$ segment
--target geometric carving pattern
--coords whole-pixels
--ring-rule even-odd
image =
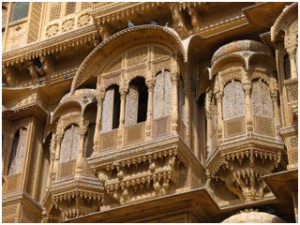
[[[21,188],[22,174],[18,173],[20,174],[16,174],[8,176],[7,177],[7,181],[6,179],[5,186],[3,192],[6,193],[10,193],[18,191],[20,191]]]
[[[266,117],[273,118],[273,105],[268,85],[263,82],[261,80],[253,82],[252,87],[251,99],[251,103],[253,115],[256,115]]]
[[[290,140],[290,148],[288,150],[289,160],[289,164],[297,164],[298,162],[298,139],[295,135],[295,137],[291,137]]]
[[[81,5],[81,10],[87,9],[92,7],[92,3],[90,2],[82,2]]]
[[[139,92],[138,87],[134,86],[130,86],[126,99],[126,108],[125,121],[125,125],[128,126],[133,125],[137,123],[138,115],[138,108],[139,96]]]
[[[53,20],[61,18],[60,17],[61,5],[62,4],[58,2],[56,3],[50,3],[50,9],[49,18],[49,22]]]
[[[113,130],[105,133],[102,133],[100,136],[100,151],[108,150],[117,148],[116,147],[117,139],[117,129]]]
[[[16,174],[22,172],[23,168],[24,158],[25,154],[25,150],[27,138],[27,129],[25,128],[20,128],[16,133],[13,141],[9,166],[8,175]]]
[[[223,102],[223,119],[225,120],[245,115],[245,96],[242,85],[240,82],[233,80],[231,82],[226,85],[224,89]]]
[[[66,4],[66,8],[65,15],[67,15],[71,14],[75,12],[76,4],[76,2],[67,2]]]
[[[170,76],[170,74],[168,71],[164,71],[159,73],[156,77],[153,96],[154,97],[153,102],[153,119],[155,119],[168,116],[171,114],[172,106],[172,84]]]
[[[138,124],[128,127],[125,128],[125,143],[126,145],[135,143],[139,142],[144,141],[145,133],[145,123],[138,123]]]
[[[225,129],[225,137],[230,137],[243,134],[245,133],[245,117],[243,116],[244,117],[239,117],[232,119],[231,119],[224,121]]]
[[[296,80],[294,83],[287,85],[286,86],[287,92],[288,102],[295,101],[299,100],[298,99],[298,83]]]
[[[39,28],[41,16],[42,8],[42,3],[40,2],[32,2],[31,5],[31,14],[30,21],[29,25],[28,38],[27,42],[30,43],[36,41],[38,37],[39,33]]]
[[[60,164],[59,173],[59,177],[57,178],[62,179],[73,177],[75,173],[76,161],[77,160],[70,160],[72,161],[68,161]]]
[[[70,127],[65,130],[64,135],[62,140],[61,145],[60,162],[65,162],[77,158],[77,153],[79,146],[80,135],[79,134],[79,127],[76,125],[72,124]]]
[[[170,116],[166,116],[168,117],[161,118],[154,120],[153,121],[153,137],[156,137],[168,134],[169,132],[170,134],[170,123],[171,119]]]
[[[264,117],[260,116],[254,116],[254,129],[256,133],[273,137],[275,135],[274,128],[273,118]]]

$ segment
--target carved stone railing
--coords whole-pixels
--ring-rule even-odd
[[[166,117],[153,120],[153,138],[159,137],[162,136],[169,134],[171,130],[171,120],[170,116],[168,116]]]
[[[140,123],[130,126],[129,126],[125,128],[125,145],[135,144],[136,143],[143,142],[145,139],[145,123],[143,122],[144,123]]]
[[[114,129],[114,130],[104,133],[103,132],[100,136],[100,151],[102,151],[114,149],[117,147],[117,133],[118,129]]]
[[[245,117],[243,116],[239,117],[237,117],[232,119],[226,120],[224,122],[224,132],[225,138],[228,138],[244,134],[245,132]]]
[[[274,124],[274,120],[275,119],[266,117],[258,116],[254,116],[254,129],[255,133],[272,137],[274,137],[275,133]]]
[[[289,147],[290,147],[288,151],[289,164],[291,165],[299,163],[298,162],[298,137],[296,136],[294,136],[289,138]]]
[[[91,17],[89,13],[85,12],[86,13],[75,13],[67,16],[62,19],[52,20],[54,21],[49,22],[46,26],[44,34],[45,39],[60,35],[61,34],[71,31],[76,30],[87,25],[89,25],[93,23],[92,17]]]
[[[58,181],[59,180],[75,177],[74,176],[75,174],[76,160],[72,160],[70,161],[64,162],[59,165]]]
[[[16,192],[21,190],[22,174],[20,173],[18,174],[17,174],[6,176],[5,183],[3,189],[3,194],[6,194]]]

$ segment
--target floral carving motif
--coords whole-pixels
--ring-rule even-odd
[[[54,24],[48,27],[46,32],[46,36],[49,37],[55,36],[58,32],[59,28],[59,25],[58,24]]]
[[[62,25],[62,31],[65,32],[73,29],[74,25],[74,19],[71,19],[64,21]]]
[[[80,27],[85,25],[89,23],[90,21],[90,15],[88,14],[85,14],[81,15],[78,19],[78,26]]]

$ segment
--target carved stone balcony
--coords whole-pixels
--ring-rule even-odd
[[[298,117],[298,78],[294,78],[296,79],[291,79],[284,81],[284,85],[286,90],[287,97],[287,101],[290,108],[293,114],[297,119]]]

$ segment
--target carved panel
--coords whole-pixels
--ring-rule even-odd
[[[113,122],[113,117],[114,103],[115,89],[108,89],[106,91],[103,103],[103,108],[101,124],[101,131],[103,132],[107,132],[111,130],[112,130]]]
[[[77,160],[70,160],[72,161],[68,161],[60,164],[59,171],[59,179],[62,179],[69,178],[73,177],[75,173],[76,161]]]
[[[3,192],[4,194],[16,192],[21,190],[21,188],[22,174],[20,173],[18,174],[16,174],[8,176],[6,178],[5,186]]]
[[[16,132],[13,142],[11,151],[11,155],[9,165],[8,175],[16,174],[23,171],[23,167],[25,154],[25,150],[27,139],[27,129],[25,128],[21,128],[20,130]]]
[[[148,57],[148,47],[146,46],[135,49],[137,48],[131,50],[127,52],[127,66],[131,66],[143,63],[147,61]]]
[[[84,14],[78,17],[78,27],[80,27],[86,25],[90,22],[91,19],[89,14],[85,13],[87,14]]]
[[[61,5],[62,4],[58,2],[56,3],[50,3],[49,21],[50,21],[60,18]]]
[[[16,216],[15,215],[17,211],[17,204],[12,204],[14,205],[4,206],[2,209],[2,217],[3,215],[2,222],[5,223],[13,223],[17,222],[15,220]]]
[[[225,120],[245,115],[245,96],[242,85],[240,82],[233,80],[231,82],[226,85],[224,89],[223,102],[223,119]]]
[[[28,29],[27,23],[18,23],[13,26],[10,26],[8,30],[7,40],[9,44],[6,45],[7,50],[12,50],[25,46],[27,43],[27,39],[23,37],[27,37]]]
[[[100,150],[102,151],[107,150],[114,149],[116,148],[117,138],[117,129],[114,130],[106,133],[101,134],[100,137]]]
[[[153,136],[156,137],[162,136],[170,133],[170,116],[162,118],[161,118],[154,120],[153,121]]]
[[[122,65],[122,57],[120,57],[116,59],[111,63],[110,63],[108,68],[106,68],[105,73],[107,73],[115,71],[120,70]]]
[[[224,120],[225,130],[225,137],[230,137],[243,134],[245,133],[245,118],[243,117],[239,117],[237,118],[232,119],[225,121]]]
[[[298,99],[298,83],[296,80],[296,82],[286,85],[287,94],[288,102],[297,101]]]
[[[66,8],[65,15],[67,15],[71,14],[75,12],[76,4],[76,2],[67,2],[66,4]]]
[[[69,19],[65,21],[62,23],[62,31],[65,32],[73,29],[74,27],[74,19]]]
[[[61,145],[60,162],[65,162],[77,158],[77,153],[79,146],[80,137],[79,132],[79,127],[76,125],[71,125],[70,127],[65,130],[64,135],[62,140]]]
[[[169,56],[169,53],[165,50],[161,48],[155,47],[154,48],[154,59],[158,59],[166,56]]]
[[[160,117],[165,117],[171,114],[172,108],[172,84],[170,76],[170,73],[166,71],[167,72],[160,73],[156,76],[156,80],[155,84],[153,98],[154,96],[153,103],[153,119],[162,118]]]
[[[131,86],[127,95],[126,102],[126,106],[125,125],[128,126],[129,126],[137,123],[138,115],[138,109],[139,93],[138,88],[134,86]]]
[[[253,82],[252,87],[251,99],[251,103],[253,115],[257,115],[259,116],[273,118],[273,105],[271,97],[269,90],[269,87],[265,83],[260,80],[258,81]]]
[[[90,2],[82,2],[81,5],[81,10],[84,10],[92,7],[92,3]]]
[[[141,123],[128,127],[125,128],[125,144],[131,144],[140,142],[144,141],[145,133],[145,123]]]
[[[46,35],[47,37],[51,37],[57,34],[59,30],[59,24],[54,24],[49,26],[48,26],[46,31]]]
[[[42,3],[40,2],[32,2],[31,5],[31,15],[29,25],[28,38],[27,42],[30,43],[36,41],[38,37],[39,33],[39,28],[41,16],[42,8]]]
[[[294,164],[298,163],[298,139],[295,135],[295,137],[291,137],[289,141],[290,141],[290,147],[292,147],[288,150],[289,160],[289,164]]]
[[[172,71],[171,68],[172,70],[171,65],[171,59],[167,59],[163,60],[160,60],[154,63],[153,64],[153,69],[154,73],[158,73],[159,71],[166,70]]]
[[[254,129],[256,133],[269,136],[274,136],[274,125],[273,118],[264,117],[260,116],[254,116]]]

